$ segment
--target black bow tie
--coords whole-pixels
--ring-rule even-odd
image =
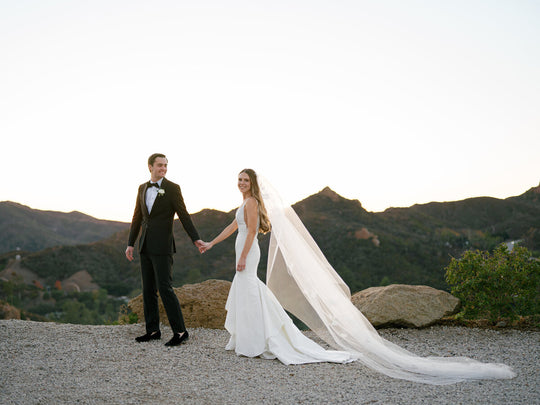
[[[148,182],[148,187],[155,187],[159,188],[160,187],[158,183],[156,183]]]

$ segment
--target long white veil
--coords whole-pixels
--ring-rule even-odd
[[[284,308],[302,321],[322,339],[335,349],[350,352],[361,362],[375,370],[392,377],[430,384],[449,384],[466,380],[512,378],[516,375],[509,366],[502,364],[483,363],[464,357],[420,357],[382,338],[358,309],[352,304],[350,290],[327,260],[293,209],[288,205],[284,204],[276,190],[262,176],[258,176],[259,185],[272,227],[268,256],[267,275],[267,284]]]

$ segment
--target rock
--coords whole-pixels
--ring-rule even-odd
[[[369,231],[368,230],[367,228],[363,227],[362,228],[356,231],[355,231],[354,235],[356,239],[368,239],[373,237],[377,235],[375,235]]]
[[[374,326],[379,327],[390,326],[423,327],[431,325],[443,317],[456,313],[460,305],[460,300],[447,292],[422,285],[416,286],[395,284],[383,287],[372,287],[359,292],[352,296],[352,302],[368,319]]]
[[[197,284],[187,284],[179,288],[173,288],[180,302],[185,323],[187,328],[194,328],[198,327],[216,329],[223,329],[225,321],[226,315],[225,305],[231,284],[229,281],[211,279]],[[138,315],[139,322],[144,322],[143,300],[141,294],[129,301],[128,306],[132,311]],[[160,321],[165,324],[169,324],[161,299],[159,299],[160,313]]]
[[[21,315],[20,310],[3,301],[0,301],[0,319],[7,319],[5,320],[14,319],[21,319]]]
[[[380,245],[380,242],[377,235],[374,234],[364,227],[360,229],[355,231],[353,236],[357,239],[371,239],[373,244],[377,247],[381,246]]]

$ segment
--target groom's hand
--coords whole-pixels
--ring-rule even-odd
[[[125,252],[125,254],[128,260],[131,261],[133,260],[133,255],[134,247],[132,246],[128,246]]]
[[[200,253],[202,254],[204,253],[212,247],[210,243],[202,241],[197,241],[201,243],[197,245]]]

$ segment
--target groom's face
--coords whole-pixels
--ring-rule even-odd
[[[168,163],[167,159],[162,157],[157,157],[159,158],[156,158],[152,166],[149,165],[149,169],[151,173],[152,180],[156,181],[166,176],[167,171],[167,167]]]

